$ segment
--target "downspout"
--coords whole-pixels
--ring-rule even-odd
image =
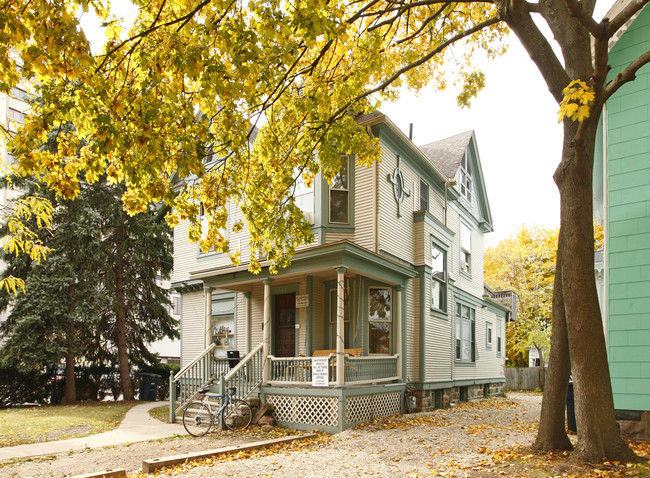
[[[375,180],[376,184],[375,193],[375,209],[374,232],[374,241],[375,245],[374,250],[375,254],[379,254],[379,200],[380,196],[379,191],[380,187],[379,180],[379,162],[375,162]]]

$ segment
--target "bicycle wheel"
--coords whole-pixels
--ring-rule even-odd
[[[205,435],[210,429],[212,425],[212,417],[208,408],[201,402],[193,402],[185,410],[183,414],[183,425],[189,434],[196,437]]]
[[[227,428],[231,430],[238,430],[247,428],[251,422],[252,418],[252,411],[250,406],[246,401],[235,399],[231,399],[226,406],[223,412],[223,421]]]

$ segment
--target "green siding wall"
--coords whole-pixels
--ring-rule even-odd
[[[624,86],[607,104],[607,178],[608,300],[608,353],[616,409],[650,410],[650,65],[639,71],[635,83]],[[615,75],[633,59],[650,49],[650,8],[646,7],[613,48],[610,55],[611,74]]]

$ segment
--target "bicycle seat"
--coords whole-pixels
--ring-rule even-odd
[[[197,393],[203,394],[204,394],[204,395],[209,393],[210,391],[210,389],[209,388],[205,388],[198,391],[200,392]]]
[[[235,395],[237,389],[235,388],[237,387],[229,387],[228,391],[229,393],[229,395]]]

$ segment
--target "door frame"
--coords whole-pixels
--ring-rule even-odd
[[[299,284],[291,284],[273,287],[271,287],[271,315],[272,333],[270,335],[270,346],[269,350],[273,356],[275,353],[275,310],[276,296],[292,293],[299,296]],[[299,332],[301,328],[295,330],[294,343],[294,357],[299,356],[300,338],[301,338]],[[300,318],[299,309],[296,308],[296,324],[300,324]]]

